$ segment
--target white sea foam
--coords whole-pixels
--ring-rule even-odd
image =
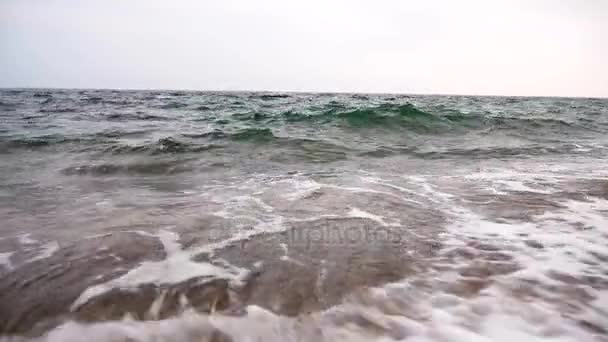
[[[38,241],[34,239],[31,238],[31,234],[27,233],[18,236],[19,243],[20,243],[23,245],[29,245],[38,243]]]
[[[377,194],[394,198],[401,200],[405,203],[409,203],[420,204],[420,202],[414,199],[410,198],[400,195],[387,191],[383,191],[370,188],[349,186],[342,186],[329,184],[325,184],[324,187],[355,193],[366,193]]]
[[[382,341],[439,342],[451,341],[460,342],[510,342],[515,340],[529,342],[574,342],[597,341],[593,335],[574,324],[559,313],[538,304],[520,302],[489,294],[478,298],[467,300],[448,298],[444,295],[427,296],[423,294],[411,303],[405,315],[389,314],[377,308],[348,303],[307,317],[293,318],[280,316],[256,306],[247,306],[247,315],[240,317],[187,313],[181,316],[160,321],[135,322],[131,320],[91,324],[68,323],[52,331],[40,340],[51,342],[73,342],[86,340],[105,341],[115,341],[119,340],[168,342],[213,341],[211,337],[213,331],[218,331],[236,341]],[[380,302],[389,299],[390,295],[372,295]],[[419,319],[408,314],[418,314]]]
[[[44,244],[39,247],[39,251],[37,255],[27,260],[26,262],[33,262],[39,260],[48,258],[52,256],[55,252],[59,250],[60,247],[57,241],[51,241],[45,244]]]
[[[297,179],[289,179],[287,183],[293,187],[287,190],[283,195],[283,197],[291,201],[303,198],[310,195],[316,191],[322,188],[322,185],[313,180],[309,179],[305,179],[301,180]],[[284,180],[279,183],[286,183]]]
[[[362,210],[358,208],[351,208],[351,209],[348,213],[349,218],[350,217],[357,218],[362,218],[371,220],[383,226],[388,226],[383,217],[378,215],[373,214]]]
[[[208,276],[238,280],[247,272],[243,269],[232,267],[226,265],[218,266],[208,262],[201,262],[193,261],[192,258],[201,251],[195,250],[183,250],[178,242],[179,237],[176,233],[166,230],[161,230],[156,236],[158,237],[163,246],[167,256],[162,261],[144,261],[137,267],[120,277],[107,282],[90,287],[83,292],[71,306],[71,310],[75,310],[93,298],[115,288],[124,289],[131,289],[143,284],[167,284],[178,283],[195,277]]]
[[[470,243],[488,243],[511,258],[504,262],[518,266],[510,272],[490,276],[488,286],[468,296],[451,294],[442,290],[446,285],[464,283],[471,279],[458,273],[459,269],[476,265],[477,259],[454,259],[434,262],[430,271],[368,291],[368,300],[349,298],[343,303],[324,311],[296,318],[280,316],[256,306],[248,306],[246,315],[239,317],[190,313],[157,322],[140,322],[126,321],[86,325],[70,323],[55,329],[43,339],[50,341],[81,341],[83,335],[101,342],[127,338],[137,341],[211,341],[210,332],[217,330],[237,341],[267,340],[272,341],[389,341],[438,342],[442,341],[483,342],[497,341],[548,342],[602,341],[599,334],[577,323],[580,319],[598,327],[608,327],[608,292],[602,289],[582,286],[592,299],[576,312],[564,315],[559,304],[562,299],[542,287],[560,285],[560,281],[551,277],[551,272],[561,272],[575,277],[608,274],[608,265],[586,262],[593,254],[608,255],[608,200],[590,197],[584,201],[562,200],[559,207],[553,207],[525,222],[504,220],[495,221],[467,207],[470,203],[443,191],[426,177],[410,177],[413,186],[439,206],[450,219],[442,238],[442,247],[436,260],[441,260],[460,248],[475,249]],[[183,251],[174,232],[162,231],[157,234],[167,252],[167,259],[157,262],[146,262],[120,278],[89,289],[74,303],[75,307],[112,287],[128,287],[143,283],[177,282],[200,275],[237,278],[245,271],[230,266],[193,262],[190,257],[202,250],[213,250],[260,233],[284,231],[286,222],[306,222],[314,219],[344,217],[336,214],[323,214],[307,219],[284,218],[262,200],[240,195],[227,202],[223,210],[215,214],[228,220],[240,217],[254,223],[249,229],[235,228],[233,235],[223,241],[189,251]],[[471,181],[484,180],[502,190],[550,193],[552,188],[527,187],[527,180],[514,181],[488,173],[474,177]],[[515,297],[509,290],[523,280],[539,281],[537,292],[542,295],[532,299]],[[384,216],[352,207],[346,216],[369,219],[382,225],[389,224]],[[322,264],[315,285],[317,294],[322,301],[322,289],[328,271]],[[284,253],[280,260],[298,263],[289,257],[287,246],[280,245]],[[528,177],[542,177],[550,184],[552,178],[537,174]],[[426,283],[427,287],[418,287],[417,282]],[[339,187],[360,192],[359,188]],[[303,191],[294,200],[302,198]]]
[[[0,266],[2,266],[8,270],[10,270],[9,271],[13,269],[13,265],[11,261],[11,256],[15,253],[13,252],[2,252],[4,253],[0,253]]]
[[[505,247],[520,264],[526,266],[515,274],[519,276],[527,275],[537,277],[542,276],[552,270],[577,275],[592,273],[591,266],[583,262],[590,252],[594,252],[602,254],[608,253],[608,218],[605,213],[608,209],[608,200],[592,198],[588,201],[582,202],[569,200],[561,203],[565,208],[542,214],[534,217],[532,222],[520,223],[499,223],[488,220],[463,208],[453,210],[459,214],[459,220],[449,229],[452,233],[451,239],[447,241],[448,245],[466,244],[467,239],[473,238],[484,239],[492,243]],[[544,248],[536,248],[525,244],[525,241],[537,241]]]
[[[536,193],[547,194],[551,193],[551,191],[544,190],[530,187],[524,183],[526,182],[516,180],[501,180],[494,182],[499,184],[503,188],[507,190],[513,191],[528,192],[532,192]]]

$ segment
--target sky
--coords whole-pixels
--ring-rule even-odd
[[[577,96],[608,97],[608,0],[262,0],[0,0],[0,87],[235,90],[461,94]]]

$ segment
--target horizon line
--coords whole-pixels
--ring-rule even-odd
[[[217,90],[203,89],[175,88],[104,88],[86,87],[82,88],[62,87],[35,87],[31,86],[21,87],[12,87],[0,86],[0,90],[74,90],[113,91],[172,91],[220,93],[222,92],[229,93],[281,93],[304,94],[350,94],[373,95],[400,95],[423,96],[446,96],[469,97],[506,97],[529,98],[562,98],[585,99],[608,99],[608,96],[591,96],[569,95],[510,95],[488,94],[475,94],[419,92],[381,92],[349,91],[313,91],[291,90],[263,90],[243,89],[229,90],[215,89]]]

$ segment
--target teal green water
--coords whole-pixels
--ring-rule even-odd
[[[118,91],[4,90],[0,92],[0,153],[19,154],[29,150],[62,153],[91,155],[112,165],[112,156],[124,154],[157,155],[185,154],[210,160],[227,156],[248,154],[254,148],[258,162],[325,163],[361,158],[379,158],[401,154],[413,158],[502,158],[572,154],[604,155],[604,137],[608,131],[608,101],[598,99],[537,98],[323,94],[282,94]],[[230,164],[236,167],[249,161],[236,159]]]

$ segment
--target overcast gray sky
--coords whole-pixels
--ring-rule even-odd
[[[0,0],[0,87],[132,88],[139,89],[264,90],[374,92],[524,95],[608,96],[608,0],[262,0]]]

